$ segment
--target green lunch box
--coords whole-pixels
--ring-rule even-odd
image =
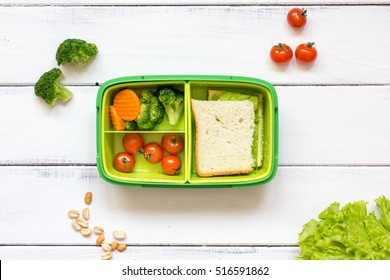
[[[100,176],[105,180],[111,183],[131,187],[195,188],[240,187],[256,186],[271,181],[276,174],[278,162],[278,104],[276,91],[270,83],[259,79],[235,76],[185,75],[158,75],[154,76],[133,76],[116,78],[103,83],[98,90],[96,105],[96,128],[97,166]],[[262,132],[262,143],[261,147],[262,157],[261,165],[249,174],[241,175],[231,175],[208,177],[201,177],[197,174],[195,162],[195,140],[196,134],[194,118],[191,108],[191,99],[206,100],[209,90],[226,91],[254,95],[262,95],[263,103]],[[127,88],[132,90],[139,96],[144,89],[155,90],[164,86],[177,89],[184,92],[184,113],[177,125],[171,127],[165,114],[163,122],[151,130],[129,131],[116,131],[112,126],[108,107],[113,104],[114,96],[121,90]],[[174,132],[183,136],[185,142],[184,149],[179,155],[182,165],[179,175],[167,175],[162,171],[161,164],[152,164],[146,161],[142,155],[135,155],[136,165],[131,173],[118,172],[113,165],[113,159],[117,153],[125,151],[122,145],[122,139],[126,133],[139,133],[143,138],[145,143],[154,142],[160,143],[163,135],[169,132]]]

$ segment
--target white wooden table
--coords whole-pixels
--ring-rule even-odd
[[[103,226],[108,233],[120,227],[128,233],[126,254],[115,254],[114,259],[293,259],[300,252],[296,242],[303,225],[335,200],[343,203],[363,199],[371,202],[380,195],[390,195],[390,1],[350,0],[339,1],[323,0],[282,1],[258,0],[236,1],[196,0],[117,0],[113,3],[106,0],[14,1],[0,0],[0,259],[99,259],[101,252],[93,237],[86,238],[72,230],[67,210],[84,208],[83,196],[89,190],[95,195],[91,208],[91,224]],[[114,77],[153,74],[216,74],[249,76],[264,79],[274,84],[278,93],[280,123],[279,166],[276,178],[268,184],[252,188],[236,189],[133,189],[108,184],[98,176],[95,159],[95,99],[99,84]],[[64,75],[62,83],[75,93],[73,99],[65,105],[48,106],[33,94],[33,86],[42,73],[56,66],[55,51],[60,42],[72,36],[96,43],[100,51],[97,58],[85,70],[77,70],[71,66],[62,67]],[[319,54],[315,63],[309,67],[300,65],[294,60],[286,67],[277,67],[268,59],[269,48],[280,41],[294,47],[307,41],[315,41]],[[288,11],[293,6],[308,8],[308,23],[302,31],[296,31],[288,26],[285,19]]]

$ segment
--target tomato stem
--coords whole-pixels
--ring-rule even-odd
[[[126,168],[126,165],[128,161],[125,157],[124,159],[123,157],[122,162],[124,164],[124,168]]]
[[[301,14],[302,17],[306,17],[307,15],[307,9],[303,8]]]
[[[313,47],[315,43],[313,42],[309,42],[305,45],[307,45],[307,47],[312,48]]]
[[[286,47],[285,49],[285,44],[283,43],[278,43],[278,51],[281,52],[279,51],[284,50],[288,53],[289,53],[289,51]]]

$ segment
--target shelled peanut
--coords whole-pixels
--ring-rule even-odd
[[[78,231],[85,237],[90,237],[94,232],[97,236],[96,243],[95,244],[103,248],[104,252],[101,256],[101,260],[108,260],[112,258],[114,251],[123,252],[127,249],[127,245],[123,243],[119,243],[117,240],[123,241],[126,237],[126,232],[122,230],[115,230],[112,235],[114,239],[110,244],[105,237],[103,228],[99,226],[94,226],[93,229],[90,226],[89,219],[90,221],[90,209],[86,206],[81,212],[81,213],[77,210],[69,210],[68,215],[71,220],[72,227],[77,231]],[[92,192],[87,192],[84,197],[85,204],[90,205],[92,202]]]

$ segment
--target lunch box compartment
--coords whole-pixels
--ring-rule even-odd
[[[99,89],[96,101],[96,131],[97,165],[100,176],[105,180],[111,183],[131,187],[194,187],[198,188],[209,187],[236,187],[255,186],[268,182],[275,176],[278,162],[278,109],[276,92],[273,86],[266,81],[245,77],[194,75],[162,75],[160,76],[139,76],[123,77],[110,80],[102,84]],[[199,177],[196,171],[195,144],[196,134],[195,123],[191,107],[191,99],[207,100],[208,90],[228,91],[254,95],[263,94],[263,144],[262,149],[263,157],[262,166],[255,169],[251,174],[208,177]],[[112,126],[109,114],[109,106],[113,105],[114,96],[120,91],[127,88],[133,90],[140,97],[143,90],[148,89],[155,91],[164,87],[174,88],[184,92],[184,112],[178,124],[174,126],[170,125],[165,113],[163,122],[150,131],[116,131]],[[134,169],[131,173],[118,172],[113,165],[113,160],[116,154],[123,151],[122,140],[126,133],[138,133],[142,135],[145,143],[154,142],[161,143],[161,139],[164,134],[171,132],[179,133],[185,140],[184,150],[178,155],[181,160],[182,166],[179,175],[165,175],[162,169],[161,163],[151,164],[141,155],[135,155],[136,163]]]
[[[272,171],[273,164],[272,160],[273,148],[273,139],[272,135],[273,129],[272,117],[274,105],[272,99],[272,94],[268,88],[262,85],[233,82],[195,81],[189,83],[189,91],[190,99],[203,100],[208,100],[208,94],[209,90],[232,92],[257,96],[262,97],[263,103],[263,111],[262,126],[257,126],[258,131],[263,135],[262,140],[261,151],[263,155],[261,165],[249,174],[234,175],[226,176],[201,177],[197,174],[196,167],[196,129],[194,117],[192,110],[188,110],[189,114],[189,140],[190,146],[189,161],[190,171],[189,182],[192,184],[198,184],[202,185],[209,184],[241,184],[245,182],[251,182],[266,179]]]
[[[115,131],[112,126],[110,118],[105,117],[109,115],[108,111],[110,105],[113,105],[113,101],[116,94],[120,91],[124,89],[128,88],[132,90],[140,97],[143,90],[147,90],[147,89],[155,91],[160,88],[164,87],[168,87],[177,89],[184,92],[185,83],[182,81],[172,81],[168,82],[151,82],[147,83],[143,82],[127,83],[123,83],[111,86],[106,90],[103,96],[102,102],[103,106],[103,113],[104,131]],[[184,132],[186,128],[186,124],[185,113],[181,118],[178,123],[174,126],[170,125],[167,118],[165,113],[163,122],[154,128],[153,131],[178,131]]]
[[[135,155],[136,165],[131,173],[125,173],[115,170],[113,163],[115,155],[120,152],[125,152],[122,143],[122,139],[126,133],[139,133],[143,138],[145,143],[156,142],[160,144],[164,133],[136,132],[131,132],[127,131],[122,133],[104,133],[104,143],[105,151],[103,155],[103,167],[108,177],[116,180],[131,183],[159,183],[182,184],[186,182],[185,176],[187,165],[185,159],[187,158],[186,145],[182,153],[178,154],[178,156],[182,163],[181,173],[173,176],[164,174],[161,167],[161,163],[153,164],[148,162],[143,155]],[[185,133],[178,133],[184,138],[185,138]],[[163,156],[167,155],[166,151]]]

